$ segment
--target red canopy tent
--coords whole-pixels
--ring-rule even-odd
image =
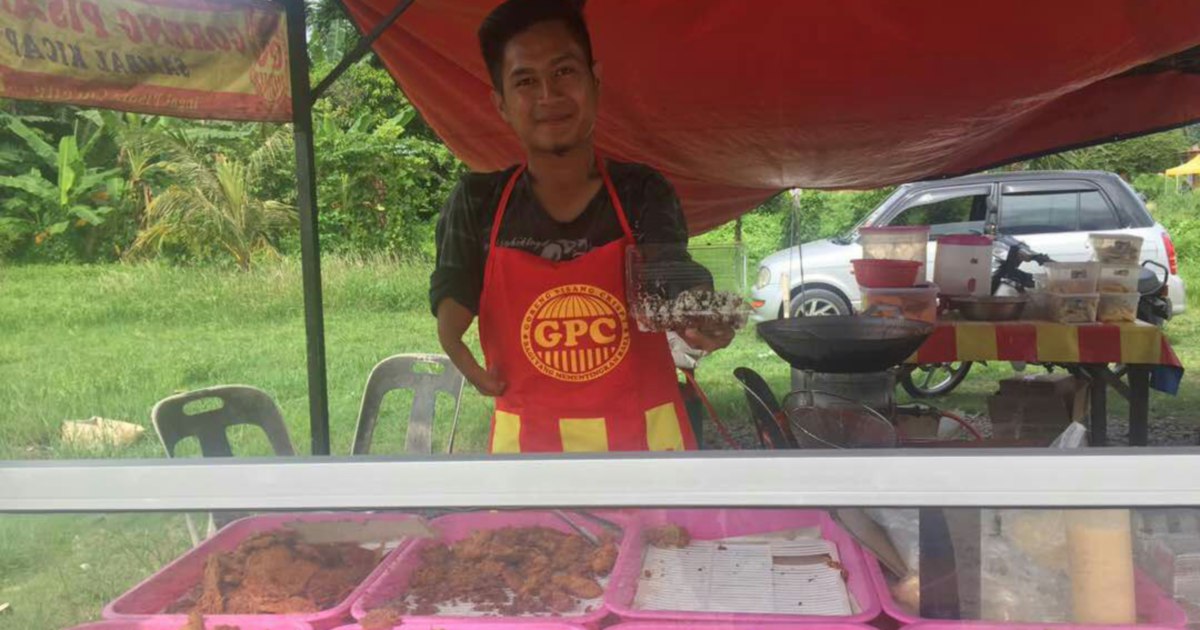
[[[884,0],[709,0],[624,2],[593,0],[586,7],[597,59],[605,66],[597,145],[617,158],[647,163],[663,171],[677,186],[694,232],[731,220],[786,187],[865,188],[965,173],[1068,147],[1117,139],[1200,120],[1200,3],[1169,0],[1023,0],[1001,4],[939,0],[915,3]],[[475,37],[477,25],[498,0],[422,0],[414,3],[374,42],[375,51],[428,122],[458,156],[476,170],[497,170],[520,159],[519,148],[490,105],[488,80]],[[398,0],[343,0],[346,9],[364,32],[382,24]]]

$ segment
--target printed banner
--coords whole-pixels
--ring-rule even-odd
[[[285,17],[282,4],[265,0],[0,0],[0,97],[63,103],[183,117],[286,122],[291,119],[290,87]]]

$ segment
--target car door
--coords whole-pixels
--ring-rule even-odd
[[[988,183],[965,185],[953,185],[915,190],[896,204],[896,209],[881,221],[878,225],[901,226],[928,226],[930,230],[930,242],[927,248],[927,261],[926,266],[927,280],[932,278],[936,253],[936,239],[942,236],[961,234],[983,234],[986,230],[995,202],[995,185]]]
[[[1051,182],[1041,181],[1003,183],[996,228],[1000,234],[1011,235],[1025,242],[1035,251],[1061,262],[1080,262],[1089,260],[1091,256],[1088,240],[1088,233],[1120,229],[1121,225],[1112,202],[1099,187],[1089,182],[1064,180]]]

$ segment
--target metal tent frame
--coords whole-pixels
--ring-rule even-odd
[[[367,34],[361,36],[359,42],[315,88],[311,87],[307,40],[307,25],[304,0],[282,0],[286,15],[295,153],[295,166],[299,208],[302,278],[304,300],[311,449],[313,455],[331,455],[331,449],[320,254],[312,109],[314,104],[345,71],[371,51],[371,46],[416,0],[398,0],[391,12]]]

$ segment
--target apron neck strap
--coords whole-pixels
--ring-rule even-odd
[[[610,177],[604,159],[598,150],[595,155],[595,163],[615,211],[625,237],[632,241],[633,235],[625,211]],[[516,184],[527,169],[527,165],[523,163],[515,171],[506,184],[499,201],[493,222],[489,242],[489,252],[495,249],[501,224],[507,207]]]

